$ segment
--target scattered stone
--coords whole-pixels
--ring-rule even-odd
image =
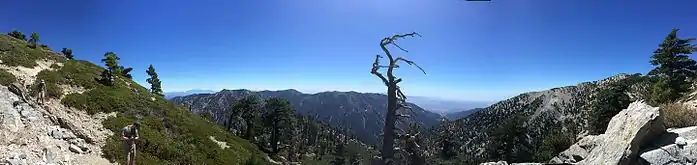
[[[44,148],[43,151],[43,161],[47,163],[48,164],[55,164],[56,162],[56,154],[52,149],[48,148]]]
[[[62,131],[58,130],[54,130],[51,132],[51,136],[55,139],[63,139],[64,137],[64,133],[63,135]]]
[[[76,153],[81,154],[84,152],[81,148],[73,144],[71,144],[69,148],[69,150]]]

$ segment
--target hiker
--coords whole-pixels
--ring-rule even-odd
[[[39,86],[39,95],[37,99],[37,102],[41,103],[39,104],[44,104],[45,94],[45,81],[43,80],[41,80]]]
[[[126,157],[126,164],[129,165],[135,165],[136,153],[136,146],[135,142],[139,137],[138,131],[140,124],[138,121],[134,122],[134,123],[123,128],[122,133],[122,137],[124,150],[127,156]]]

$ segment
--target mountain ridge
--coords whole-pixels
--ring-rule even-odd
[[[211,113],[215,121],[219,123],[225,123],[230,113],[226,110],[227,106],[235,100],[248,95],[256,95],[264,99],[277,97],[289,100],[298,114],[316,116],[319,121],[330,124],[332,127],[336,128],[345,122],[349,122],[348,126],[358,138],[368,144],[378,144],[384,118],[384,110],[386,106],[386,95],[375,93],[362,93],[353,91],[345,92],[330,91],[320,92],[313,94],[306,94],[293,89],[280,90],[276,91],[267,90],[255,91],[244,89],[224,89],[219,92],[211,94],[196,94],[185,96],[175,97],[169,100],[185,107],[189,107],[190,111],[198,114],[203,113]],[[443,119],[440,115],[425,110],[414,104],[408,103],[414,109],[415,117],[407,122],[412,123],[420,123],[426,128],[436,125],[439,121]]]

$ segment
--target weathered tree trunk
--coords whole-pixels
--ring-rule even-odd
[[[419,68],[425,74],[422,68],[415,64],[414,62],[401,57],[394,58],[387,48],[386,45],[393,45],[403,51],[407,52],[406,50],[398,46],[395,41],[401,38],[419,36],[419,33],[412,33],[400,35],[396,35],[382,39],[380,43],[381,48],[389,60],[389,65],[385,66],[381,66],[379,62],[381,56],[377,54],[375,61],[371,70],[371,74],[373,74],[380,78],[381,80],[387,88],[387,95],[388,99],[387,112],[385,118],[385,125],[383,131],[383,139],[380,164],[389,165],[394,164],[394,147],[395,133],[397,117],[409,117],[409,115],[402,114],[398,114],[397,110],[401,108],[409,109],[409,107],[405,105],[406,96],[400,91],[398,84],[403,80],[400,78],[396,78],[393,74],[393,70],[399,67],[398,63],[401,61]],[[386,77],[378,71],[381,68],[387,68]]]
[[[388,99],[391,98],[396,98],[396,88],[394,85],[390,85],[387,90],[388,100],[387,113],[385,117],[385,125],[383,130],[384,134],[383,138],[382,151],[381,150],[383,160],[389,160],[393,159],[394,149],[394,138],[395,138],[393,133],[395,128],[396,119],[397,101],[396,99]]]

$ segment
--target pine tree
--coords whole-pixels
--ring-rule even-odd
[[[29,40],[27,41],[29,42],[31,47],[33,48],[37,48],[36,47],[40,39],[38,34],[36,32],[32,32],[32,33]]]
[[[104,64],[105,62],[106,69],[107,69],[113,73],[118,74],[120,73],[120,69],[118,62],[120,59],[115,53],[111,52],[107,52],[106,54],[105,52],[104,58],[101,60]]]
[[[697,63],[687,56],[696,50],[694,46],[689,44],[696,38],[681,39],[676,36],[679,29],[673,29],[664,39],[663,43],[659,44],[659,48],[655,50],[650,63],[657,67],[649,72],[649,75],[658,77],[660,79],[658,83],[654,85],[653,94],[653,100],[658,101],[654,103],[663,103],[677,100],[681,95],[683,93],[688,91],[690,87],[690,83],[688,80],[694,80],[697,69]]]
[[[295,122],[293,118],[294,113],[291,105],[289,101],[284,99],[278,98],[272,98],[265,101],[266,114],[264,115],[265,125],[271,128],[271,148],[273,153],[277,153],[280,152],[281,144],[287,142],[287,140],[290,140],[290,135],[292,135],[292,129],[295,125]]]
[[[163,96],[164,96],[163,93],[161,86],[161,82],[152,64],[150,64],[150,65],[146,71],[146,73],[151,77],[146,80],[150,85],[151,83],[151,93],[156,95]]]
[[[65,57],[71,60],[74,58],[72,52],[73,54],[72,49],[67,48],[63,48],[61,52],[65,55]]]
[[[235,118],[240,117],[244,120],[246,125],[245,134],[245,138],[249,140],[253,140],[255,132],[254,131],[258,121],[261,108],[261,105],[258,98],[254,95],[250,95],[242,99],[235,101],[229,108],[232,112],[230,118],[228,122],[228,128],[232,127]]]

